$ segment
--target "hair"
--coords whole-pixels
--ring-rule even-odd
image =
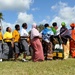
[[[49,25],[49,24],[46,23],[44,26],[45,28],[50,26]]]
[[[20,27],[17,23],[15,26],[15,29],[19,29],[17,28]]]
[[[8,29],[11,27],[7,27],[6,30],[8,33]]]
[[[27,26],[27,23],[23,23],[22,26],[23,28]]]
[[[57,24],[55,21],[52,25],[53,27],[58,25]]]

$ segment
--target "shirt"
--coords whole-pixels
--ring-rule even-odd
[[[4,39],[3,38],[2,32],[0,32],[0,40]]]
[[[50,36],[54,34],[53,33],[52,29],[47,27],[48,28],[45,28],[42,32],[42,39],[47,42],[48,42],[49,44],[50,40],[49,38],[52,37]]]
[[[53,27],[51,28],[54,34],[56,34],[56,29]]]
[[[20,38],[20,33],[16,30],[13,31],[13,36],[14,42],[19,42]]]
[[[22,28],[21,32],[21,36],[29,36],[28,31],[27,33],[26,29]],[[26,37],[25,39],[27,39]]]
[[[36,28],[32,28],[31,33],[31,39],[32,39],[37,36],[41,37],[40,36],[40,33],[39,32]]]
[[[3,35],[3,39],[11,39],[12,37],[12,32],[5,32],[4,37]],[[5,42],[11,42],[11,40],[5,40]]]

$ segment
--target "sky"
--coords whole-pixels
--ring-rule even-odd
[[[10,27],[13,29],[15,28],[13,27],[17,24],[19,24],[21,27],[23,23],[27,23],[28,25],[28,30],[27,28],[28,32],[30,30],[33,23],[36,23],[38,25],[42,24],[49,23],[49,25],[52,25],[53,22],[57,22],[59,28],[60,25],[61,27],[61,22],[65,22],[67,27],[70,28],[70,25],[73,21],[75,24],[75,0],[0,0],[0,12],[4,13],[3,14],[4,21],[3,19],[2,23],[4,31],[6,28],[7,27],[9,26]]]

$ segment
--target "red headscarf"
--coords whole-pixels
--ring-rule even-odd
[[[71,27],[75,27],[75,24],[73,23],[70,24]]]

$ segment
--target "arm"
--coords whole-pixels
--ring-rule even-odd
[[[29,38],[31,36],[20,36],[20,38]]]

